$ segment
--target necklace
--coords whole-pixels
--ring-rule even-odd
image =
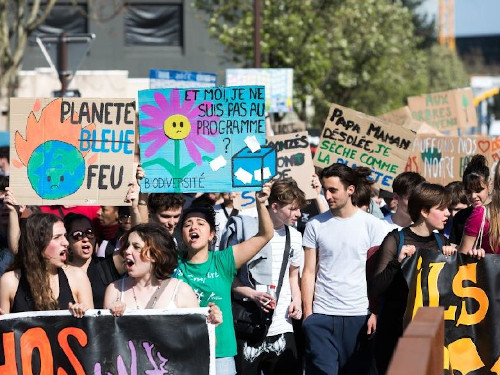
[[[149,301],[145,308],[148,308],[148,306],[152,300],[151,306],[149,308],[153,309],[155,305],[158,298],[158,293],[160,289],[161,285],[161,282],[157,287]],[[133,297],[136,305],[136,309],[139,310],[141,309],[139,305],[136,297],[135,288],[136,287],[132,286]]]

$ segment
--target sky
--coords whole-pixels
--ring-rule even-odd
[[[500,10],[500,0],[455,0],[455,36],[458,37],[484,35],[500,35],[500,24],[499,20]],[[438,0],[426,0],[421,7],[421,11],[431,16],[435,16],[437,22]]]

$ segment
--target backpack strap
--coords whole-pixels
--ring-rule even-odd
[[[286,268],[288,264],[290,251],[290,241],[291,243],[290,235],[290,231],[287,225],[285,225],[285,231],[286,235],[285,246],[282,263],[281,267],[280,272],[277,289],[276,290],[276,307],[278,301],[285,273]]]
[[[400,253],[404,244],[404,236],[403,229],[399,229],[401,230],[398,230],[399,240],[397,255],[399,256]],[[433,234],[440,250],[442,250],[443,246],[443,242],[438,232],[433,232]]]
[[[404,244],[404,235],[403,230],[402,228],[398,230],[399,240],[399,242],[397,252],[397,256],[399,257],[401,251]]]
[[[439,250],[442,250],[443,246],[443,243],[441,238],[438,232],[433,232],[435,238],[439,248]]]

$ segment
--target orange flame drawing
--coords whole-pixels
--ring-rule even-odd
[[[84,127],[79,124],[72,124],[69,117],[60,123],[62,98],[52,100],[43,110],[39,120],[37,121],[34,112],[38,112],[40,108],[40,100],[38,99],[34,102],[33,110],[28,117],[26,129],[26,140],[17,130],[15,134],[15,145],[16,151],[21,163],[14,159],[14,165],[18,167],[27,166],[30,158],[34,150],[40,145],[49,140],[58,140],[70,144],[79,150],[79,141],[82,128],[91,131],[95,130],[94,122]],[[83,158],[87,155],[88,151],[81,151]]]

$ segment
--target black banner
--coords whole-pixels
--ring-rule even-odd
[[[214,329],[206,323],[206,309],[190,309],[182,312],[171,312],[148,310],[130,313],[118,318],[111,316],[107,310],[91,310],[81,319],[74,318],[66,311],[58,311],[11,314],[0,317],[0,331],[2,335],[0,355],[0,374],[47,375],[186,375],[215,374],[215,336]]]
[[[444,306],[445,331],[444,356],[444,369],[451,374],[459,375],[500,374],[500,255],[487,255],[484,259],[477,261],[461,254],[446,256],[436,251],[420,249],[403,263],[402,269],[409,287],[409,294],[405,318],[405,327],[421,306]]]

